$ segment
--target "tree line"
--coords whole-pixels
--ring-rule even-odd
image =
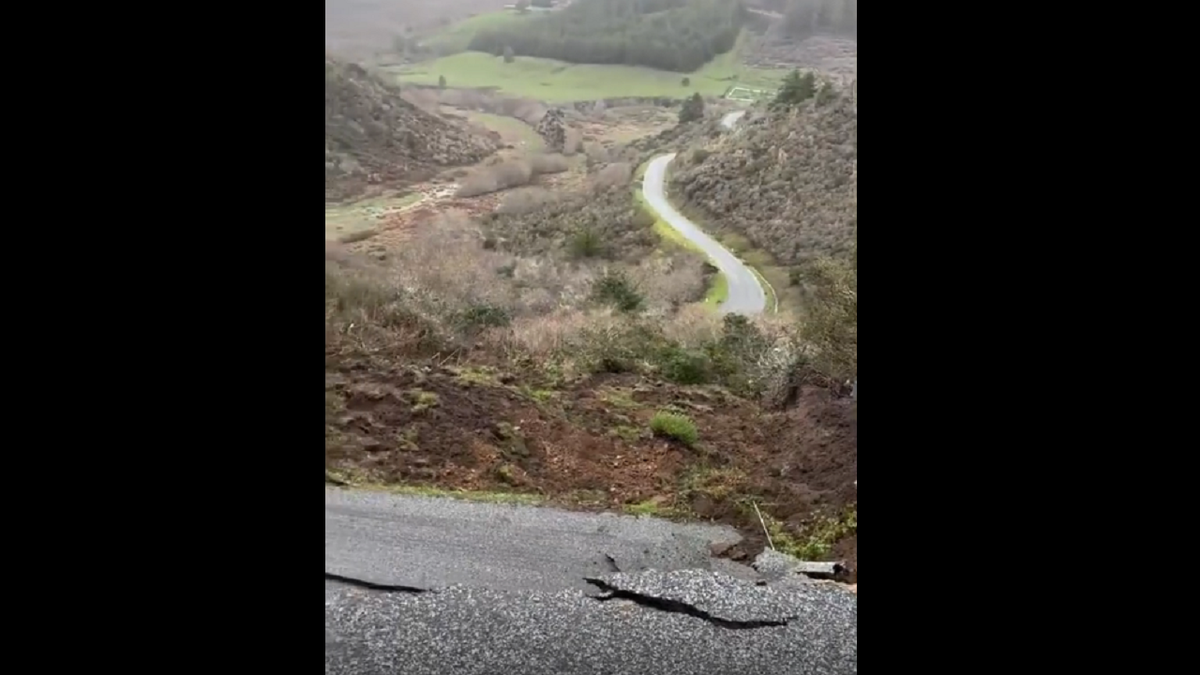
[[[514,55],[549,58],[575,63],[639,65],[658,69],[687,72],[697,69],[715,56],[729,51],[735,45],[744,17],[744,9],[740,2],[731,3],[726,0],[588,0],[575,3],[561,11],[508,26],[483,29],[474,36],[467,48],[501,56],[509,48]]]
[[[784,15],[783,26],[786,33],[795,37],[804,37],[817,33],[828,33],[857,36],[857,0],[754,0],[748,4],[765,9],[779,12]]]
[[[788,0],[784,14],[784,29],[793,36],[802,37],[821,32],[857,36],[857,0]]]

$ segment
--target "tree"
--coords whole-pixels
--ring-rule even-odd
[[[774,107],[788,107],[797,105],[813,97],[816,93],[816,85],[815,78],[812,72],[807,72],[802,76],[798,69],[794,69],[785,79],[773,102]]]
[[[505,46],[503,52],[503,56],[505,63],[512,63],[514,60],[514,54],[512,48],[509,46]]]
[[[443,89],[446,87],[447,83],[446,79],[443,75],[439,75],[438,81],[438,85],[439,89]]]
[[[686,76],[682,78],[681,83],[682,86],[686,87],[690,86],[690,78]]]
[[[837,380],[847,380],[857,376],[857,248],[855,244],[849,264],[828,259],[818,259],[801,273],[808,286],[806,319],[801,326],[801,336],[816,349],[812,364],[821,372]]]
[[[704,115],[704,101],[699,92],[695,92],[691,97],[686,100],[681,108],[679,115],[679,123],[686,123],[701,119]]]

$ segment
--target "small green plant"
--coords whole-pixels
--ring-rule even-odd
[[[503,308],[491,305],[482,304],[472,306],[461,312],[459,316],[459,321],[462,328],[468,331],[481,328],[506,326],[512,321],[508,311]]]
[[[691,82],[690,83],[690,78],[686,76],[682,78],[681,83],[682,86],[686,87],[690,86]]]
[[[439,398],[436,393],[419,390],[415,390],[410,393],[413,401],[412,413],[420,413],[439,405]]]
[[[512,466],[508,464],[503,464],[496,467],[495,471],[495,475],[497,479],[507,484],[512,485],[517,482],[514,470]]]
[[[592,289],[592,298],[600,303],[612,305],[621,312],[635,312],[641,309],[644,303],[644,297],[639,291],[635,282],[622,272],[618,271],[607,271],[593,282]]]
[[[828,556],[835,544],[843,538],[857,532],[857,506],[853,505],[840,517],[828,517],[820,519],[804,528],[800,537],[794,536],[786,530],[784,524],[768,516],[764,518],[773,542],[779,550],[802,560],[819,560]]]
[[[650,427],[654,435],[676,440],[691,448],[699,439],[699,433],[694,423],[688,416],[678,413],[660,410],[651,418]]]
[[[444,75],[439,75],[438,81],[438,85],[439,89],[444,89],[447,85],[447,81]]]
[[[636,442],[641,436],[642,432],[638,428],[626,425],[618,425],[610,430],[610,434],[630,443]]]
[[[599,234],[591,228],[584,227],[572,235],[569,241],[569,248],[572,255],[578,258],[591,258],[600,256],[604,251],[604,246]]]
[[[652,516],[659,515],[662,511],[658,503],[653,500],[644,500],[646,501],[623,505],[623,510],[628,514],[638,516]]]

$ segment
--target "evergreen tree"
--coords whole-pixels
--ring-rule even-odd
[[[679,119],[679,123],[686,123],[701,119],[704,115],[704,101],[699,92],[697,92],[685,101],[680,110]]]
[[[812,72],[807,72],[802,76],[797,69],[789,73],[771,105],[778,107],[789,107],[797,105],[813,97],[816,93],[816,81]]]

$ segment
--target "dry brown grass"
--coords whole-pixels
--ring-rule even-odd
[[[527,185],[538,175],[562,172],[569,168],[569,164],[563,156],[556,154],[539,154],[520,159],[505,160],[478,168],[469,174],[462,182],[456,193],[456,197],[465,198],[482,195]]]
[[[600,192],[615,188],[624,187],[630,183],[632,176],[632,165],[627,162],[617,162],[605,166],[595,173],[591,179],[592,191]]]

